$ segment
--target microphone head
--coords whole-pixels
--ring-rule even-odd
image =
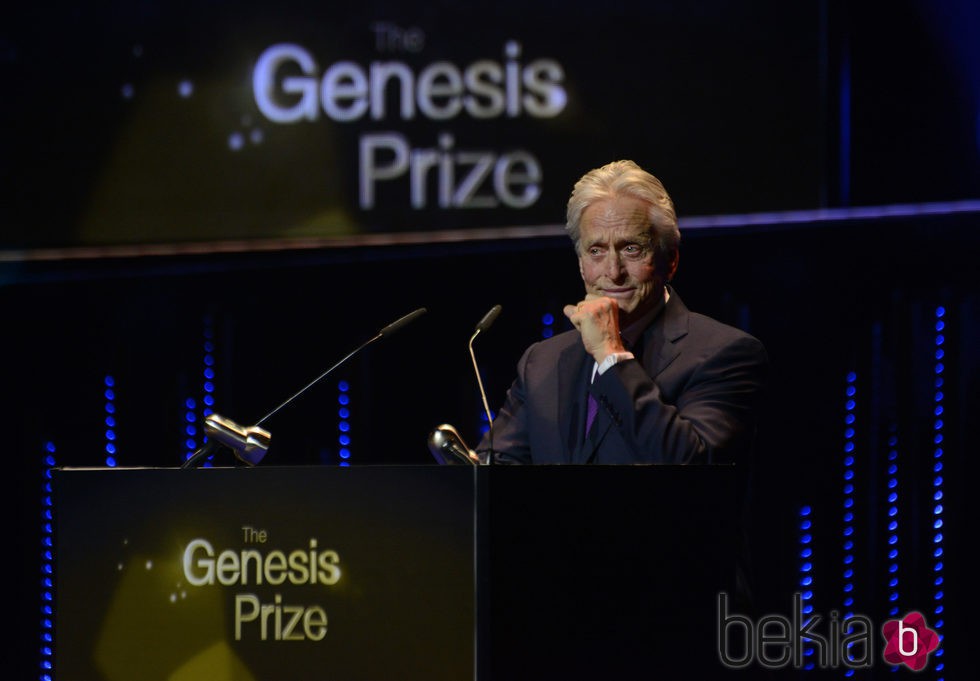
[[[476,326],[475,331],[478,333],[486,331],[498,317],[502,310],[502,306],[498,304],[489,310]]]
[[[251,466],[257,465],[266,454],[271,443],[271,432],[257,426],[244,427],[225,417],[212,413],[205,418],[204,427],[205,434],[211,439],[226,446],[233,451],[238,459]]]
[[[271,443],[271,433],[257,426],[252,426],[247,429],[246,443],[244,449],[235,449],[235,454],[239,460],[251,466],[257,465],[265,456]]]
[[[388,325],[379,331],[379,336],[386,336],[391,334],[420,317],[427,312],[427,308],[422,307],[404,316]]]
[[[443,424],[436,427],[430,434],[428,440],[428,448],[438,463],[443,465],[452,464],[466,464],[473,465],[479,462],[476,454],[466,446],[458,432],[452,425]]]

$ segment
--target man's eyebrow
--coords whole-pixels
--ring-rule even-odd
[[[648,245],[653,243],[653,238],[647,234],[634,235],[624,236],[616,240],[616,243],[636,243]]]
[[[646,233],[616,236],[604,235],[595,237],[590,240],[582,240],[582,246],[589,247],[599,245],[606,245],[610,244],[615,245],[636,243],[646,245],[650,245],[654,243],[654,238],[650,235]]]

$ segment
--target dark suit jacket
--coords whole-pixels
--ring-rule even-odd
[[[594,360],[584,349],[579,332],[575,329],[529,346],[518,364],[517,375],[493,424],[492,447],[500,463],[560,464],[565,463],[629,464],[636,463],[732,463],[749,454],[755,431],[758,407],[767,372],[767,355],[761,343],[747,333],[688,310],[676,292],[671,290],[667,304],[642,334],[639,346],[633,349],[636,359],[618,363],[589,385]],[[588,438],[584,436],[587,392],[591,391],[601,406]],[[478,448],[484,451],[492,446],[486,435]]]

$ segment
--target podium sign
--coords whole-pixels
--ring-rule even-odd
[[[58,678],[80,681],[197,681],[441,679],[456,681],[475,676],[475,469],[459,467],[262,468],[218,469],[66,469],[54,471],[56,538],[56,671]]]

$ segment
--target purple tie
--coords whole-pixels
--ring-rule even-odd
[[[590,431],[598,410],[598,403],[590,391],[588,394],[588,408],[587,415],[586,436]]]

